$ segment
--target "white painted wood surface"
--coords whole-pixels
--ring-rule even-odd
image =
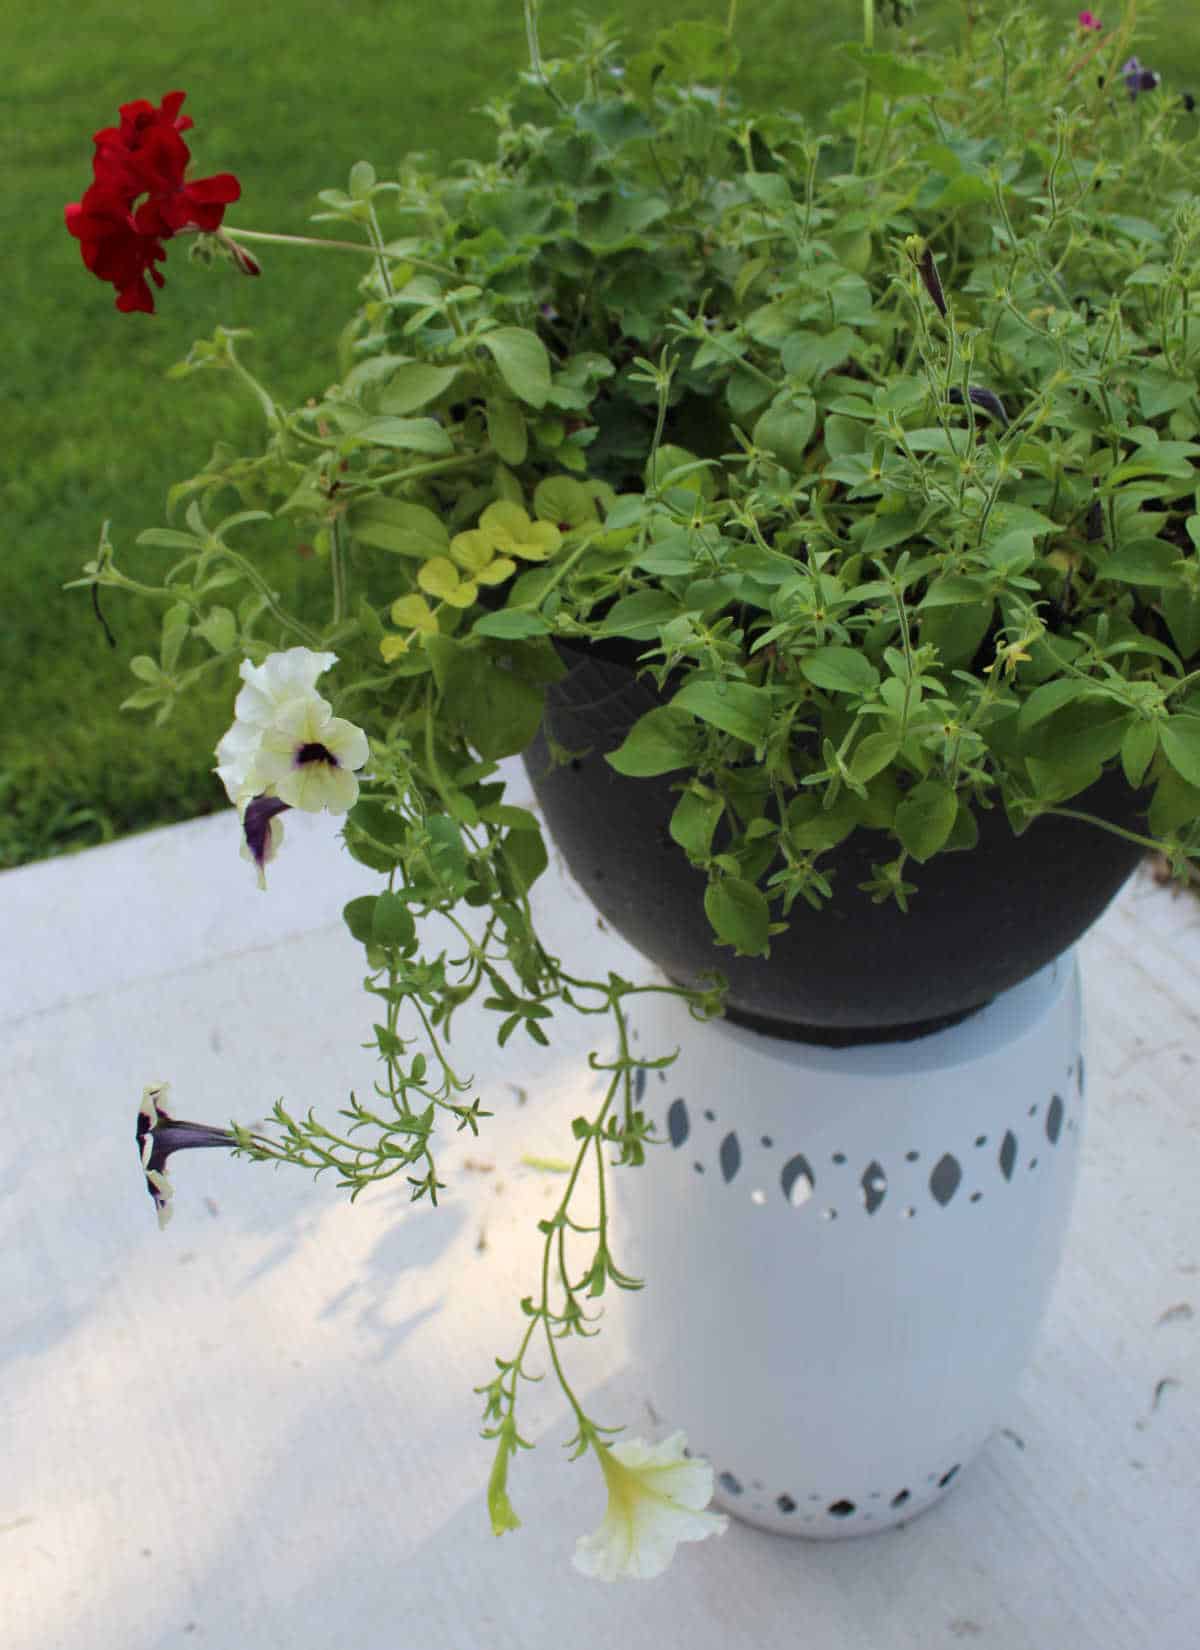
[[[516,1297],[532,1288],[539,1218],[556,1188],[520,1158],[562,1155],[592,1080],[584,1060],[594,1025],[569,1026],[552,1051],[495,1047],[490,1022],[462,1019],[454,1048],[497,1118],[482,1141],[448,1143],[440,1160],[450,1187],[436,1212],[385,1186],[349,1205],[332,1185],[206,1153],[174,1159],[177,1217],[159,1234],[132,1143],[135,1104],[146,1081],[169,1079],[178,1114],[214,1122],[264,1115],[275,1098],[332,1116],[348,1088],[371,1083],[360,953],[339,924],[341,903],[374,882],[339,849],[332,821],[293,821],[267,897],[255,893],[228,814],[0,876],[0,1089],[5,1148],[0,1174],[0,1646],[16,1650],[611,1650],[937,1650],[1197,1650],[1200,1620],[1200,903],[1137,877],[1083,945],[1092,1117],[1068,1253],[1038,1352],[1000,1433],[941,1506],[895,1533],[827,1546],[767,1536],[744,1527],[681,1553],[657,1583],[606,1587],[578,1576],[568,1563],[576,1535],[598,1523],[605,1499],[595,1465],[566,1463],[564,1406],[550,1383],[526,1389],[523,1429],[540,1447],[516,1462],[510,1487],[525,1528],[495,1541],[483,1501],[491,1448],[478,1439],[478,1385],[521,1332]],[[595,1417],[650,1432],[631,1355],[612,1331],[573,1352],[573,1371]],[[597,969],[639,967],[555,869],[540,897],[553,946]]]

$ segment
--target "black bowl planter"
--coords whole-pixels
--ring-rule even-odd
[[[944,1028],[1035,973],[1077,940],[1097,919],[1136,866],[1143,850],[1110,832],[1069,819],[1039,818],[1018,838],[1000,805],[978,813],[979,839],[975,849],[939,855],[914,870],[918,888],[905,915],[893,903],[875,904],[857,886],[896,849],[884,833],[858,831],[821,859],[833,874],[835,897],[817,912],[798,899],[787,932],[772,938],[770,958],[739,957],[714,941],[703,906],[706,877],[688,863],[666,829],[677,799],[672,774],[653,779],[623,777],[605,761],[640,716],[659,702],[652,679],[602,653],[562,651],[569,673],[548,691],[543,729],[525,754],[526,767],[551,836],[571,872],[608,924],[677,983],[697,984],[703,971],[718,968],[730,983],[725,1007],[732,1020],[778,1035],[836,1044],[911,1038]],[[1131,793],[1120,772],[1107,774],[1070,804],[1128,828],[1144,828],[1145,795]],[[588,754],[554,766],[545,733],[561,746]]]

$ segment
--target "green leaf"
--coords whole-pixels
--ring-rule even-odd
[[[1183,661],[1188,664],[1200,651],[1200,592],[1181,588],[1164,590],[1161,600],[1161,608],[1172,638]]]
[[[393,415],[405,415],[416,411],[437,400],[449,390],[461,370],[458,366],[437,366],[423,362],[412,362],[400,366],[390,379],[379,400],[380,412]]]
[[[502,840],[501,850],[505,863],[523,892],[527,892],[548,866],[548,854],[540,829],[509,830]]]
[[[449,551],[449,534],[441,519],[431,510],[423,506],[389,498],[377,497],[352,512],[350,518],[351,532],[360,542],[395,553],[423,560]]]
[[[822,433],[826,448],[831,457],[856,456],[864,453],[868,442],[869,428],[860,420],[839,414],[831,414],[825,419]]]
[[[163,613],[161,643],[161,660],[164,671],[171,672],[177,663],[184,643],[188,635],[190,626],[190,612],[186,603],[174,603]]]
[[[598,200],[581,205],[577,218],[579,237],[590,249],[604,255],[610,255],[627,246],[636,246],[645,230],[670,213],[670,203],[665,197],[636,192],[628,194],[615,190],[605,194]]]
[[[196,627],[197,633],[205,639],[216,653],[226,653],[232,649],[237,639],[237,621],[232,611],[223,607],[214,607]]]
[[[951,666],[966,666],[971,661],[990,628],[994,604],[990,599],[939,607],[927,612],[922,608],[920,627],[920,641],[937,647],[941,663]]]
[[[1179,575],[1172,570],[1179,559],[1178,549],[1164,541],[1152,538],[1146,538],[1127,544],[1097,567],[1097,578],[1114,580],[1124,583],[1162,587],[1170,587],[1179,584]]]
[[[673,811],[668,829],[672,839],[682,847],[690,860],[701,864],[709,857],[714,833],[725,807],[723,798],[715,794],[703,794],[689,789],[683,792]]]
[[[879,671],[862,653],[850,647],[827,646],[817,649],[800,661],[801,672],[813,685],[826,691],[851,693],[859,696],[869,694],[878,686],[880,679]]]
[[[827,334],[804,330],[791,334],[784,340],[780,352],[781,365],[787,374],[812,382],[841,364],[860,351],[863,345],[857,334],[848,327],[839,326]]]
[[[937,95],[944,90],[943,82],[927,70],[887,52],[873,51],[856,42],[846,42],[836,48],[847,56],[863,70],[870,84],[889,97]]]
[[[569,477],[553,476],[541,480],[535,490],[533,500],[534,514],[538,519],[552,522],[565,531],[595,523],[598,518],[595,497],[584,484]]]
[[[551,386],[551,372],[549,356],[544,344],[533,332],[521,328],[502,327],[480,335],[478,343],[489,351],[503,380],[516,398],[537,409],[545,406]]]
[[[575,120],[580,128],[595,135],[605,147],[615,149],[634,139],[656,137],[656,129],[645,117],[633,101],[622,98],[607,98],[577,104],[573,111]]]
[[[619,748],[607,755],[606,760],[619,773],[634,777],[650,777],[691,765],[697,752],[698,742],[694,725],[690,718],[668,705],[647,711],[631,728]]]
[[[816,424],[816,408],[814,399],[809,393],[797,392],[774,404],[758,419],[751,435],[755,445],[773,453],[779,464],[793,474],[800,474]]]
[[[951,834],[958,811],[958,801],[954,788],[942,780],[930,779],[922,782],[906,795],[895,810],[894,829],[906,851],[919,862],[924,862],[942,849]]]
[[[1120,748],[1120,757],[1125,776],[1130,786],[1136,789],[1142,784],[1146,771],[1158,748],[1158,728],[1156,722],[1149,720],[1139,720],[1130,725]]]
[[[941,210],[956,206],[986,202],[992,200],[992,189],[986,179],[978,174],[962,171],[947,183],[945,187],[931,204],[934,209]]]
[[[377,894],[356,898],[343,907],[343,918],[352,936],[362,944],[367,945],[373,943],[374,935],[373,925],[375,908],[379,900]]]
[[[353,438],[356,443],[367,442],[371,444],[436,457],[450,456],[454,451],[453,442],[444,428],[432,418],[411,419],[385,416],[371,420],[355,432]]]
[[[431,660],[445,715],[450,722],[458,723],[481,757],[494,759],[524,751],[540,727],[544,696],[539,686],[507,669],[490,652],[466,645],[447,635],[426,635],[422,642]]]
[[[408,840],[408,828],[403,816],[388,809],[382,802],[360,798],[348,816],[342,838],[351,856],[374,870],[384,873],[390,872],[402,861]]]
[[[1155,789],[1148,815],[1149,830],[1156,836],[1162,836],[1187,826],[1200,819],[1200,787],[1189,785],[1170,767],[1162,771]]]
[[[525,459],[528,446],[527,428],[523,412],[517,402],[506,397],[494,396],[487,400],[487,431],[492,447],[503,462],[512,466],[519,466]]]
[[[866,735],[855,747],[848,768],[854,778],[864,783],[872,778],[889,765],[899,749],[900,741],[893,733],[877,732]]]
[[[736,955],[766,956],[769,952],[770,915],[766,898],[754,884],[737,877],[725,876],[707,886],[704,899],[705,910],[712,928],[720,940],[735,947]]]
[[[351,167],[349,178],[349,193],[355,201],[366,201],[375,187],[377,176],[374,168],[369,161],[360,160]]]
[[[756,747],[765,740],[769,726],[772,700],[769,690],[744,683],[692,677],[672,698],[670,708],[685,711],[718,728]]]
[[[1190,786],[1200,787],[1200,717],[1183,713],[1170,716],[1165,725],[1159,723],[1159,736],[1165,757],[1177,774]]]
[[[1094,697],[1095,691],[1090,683],[1076,678],[1056,678],[1035,688],[1021,706],[1018,719],[1019,730],[1024,735],[1045,718],[1053,714],[1072,701]]]
[[[472,633],[505,640],[522,639],[549,634],[551,625],[539,614],[520,609],[503,609],[497,612],[485,615],[472,626]]]
[[[371,943],[384,948],[395,948],[405,953],[416,946],[416,931],[414,919],[408,905],[399,895],[392,892],[384,892],[375,898],[371,924]]]
[[[662,626],[679,616],[680,604],[676,597],[665,591],[657,590],[641,590],[618,600],[593,635],[599,638],[620,635],[637,640],[656,639]]]
[[[129,668],[132,674],[140,680],[152,684],[160,684],[162,677],[162,671],[157,661],[146,655],[138,655],[130,659]]]

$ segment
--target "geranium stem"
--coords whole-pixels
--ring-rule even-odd
[[[298,246],[308,246],[337,251],[345,251],[382,259],[390,257],[397,261],[445,275],[455,273],[436,263],[400,253],[389,253],[381,246],[377,247],[369,242],[355,242],[323,237],[313,237],[251,230],[225,226],[221,232],[232,240]]]

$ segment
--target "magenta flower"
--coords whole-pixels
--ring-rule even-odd
[[[1102,22],[1089,10],[1084,10],[1078,16],[1078,25],[1082,30],[1100,31],[1103,27]]]

